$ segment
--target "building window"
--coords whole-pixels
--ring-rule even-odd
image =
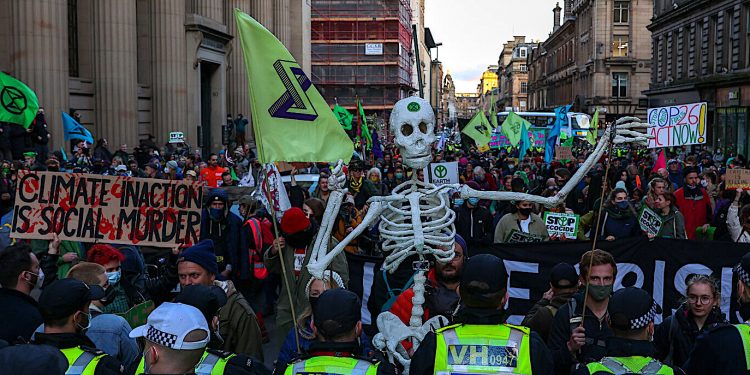
[[[528,70],[527,65],[525,64],[521,64],[519,68],[521,72],[527,72]]]
[[[746,27],[745,31],[746,35],[745,42],[745,66],[746,68],[750,67],[750,6],[745,9],[746,24],[745,27]]]
[[[528,57],[527,56],[527,48],[525,47],[523,47],[519,49],[519,57],[524,58]]]
[[[628,73],[612,73],[612,97],[626,97],[627,95],[628,77]]]
[[[629,1],[614,1],[614,23],[629,23]]]
[[[68,21],[68,41],[69,73],[70,77],[79,77],[79,66],[78,45],[77,0],[68,0],[67,3],[68,7],[67,11]]]
[[[520,91],[521,94],[527,94],[528,92],[528,83],[526,82],[521,82],[521,86]]]
[[[613,37],[612,47],[613,55],[615,57],[627,57],[629,49],[629,36],[625,35],[617,35]]]

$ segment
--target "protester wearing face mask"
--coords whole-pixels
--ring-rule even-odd
[[[685,218],[685,228],[687,233],[688,239],[695,240],[697,235],[696,231],[699,227],[702,232],[707,231],[710,226],[712,215],[711,202],[707,191],[699,185],[699,170],[695,167],[687,167],[683,169],[684,181],[684,186],[676,191],[675,190],[676,205]]]
[[[611,254],[605,251],[596,249],[583,254],[579,262],[581,291],[560,308],[555,316],[547,344],[552,353],[555,366],[555,374],[569,374],[573,365],[577,363],[586,363],[599,360],[606,354],[607,346],[607,341],[613,334],[607,323],[607,309],[617,271],[617,265]],[[583,315],[584,301],[586,311]]]
[[[456,208],[456,216],[455,225],[457,233],[466,240],[470,247],[492,244],[493,238],[493,222],[491,213],[488,209],[480,205],[480,199],[472,197],[465,200],[460,207]],[[476,189],[473,185],[477,186],[475,182],[469,182],[468,186]]]
[[[12,344],[20,340],[28,341],[37,327],[42,323],[42,317],[37,306],[37,302],[30,296],[31,290],[40,288],[44,281],[44,275],[36,256],[26,244],[15,244],[0,251],[0,286],[0,321],[4,322],[0,326],[0,339]]]
[[[90,328],[92,319],[90,311],[91,302],[101,300],[105,295],[104,290],[98,285],[88,285],[81,281],[70,278],[55,281],[46,287],[39,298],[39,307],[44,323],[44,332],[35,334],[33,344],[48,345],[58,348],[67,358],[69,367],[76,366],[82,370],[69,369],[70,373],[101,374],[121,374],[123,369],[119,361],[113,357],[96,348],[95,344],[85,335],[86,330]]]
[[[207,195],[207,203],[203,210],[201,217],[201,224],[200,241],[208,239],[213,241],[220,273],[223,278],[228,279],[236,277],[241,266],[239,259],[241,255],[239,250],[240,232],[242,221],[236,214],[232,213],[229,209],[230,204],[228,195],[226,191],[222,189],[211,189]]]
[[[382,196],[389,195],[389,190],[382,178],[382,174],[379,168],[371,168],[368,172],[368,179],[374,184],[375,190],[379,192],[378,195]]]
[[[88,262],[92,262],[100,265],[104,267],[110,288],[114,289],[112,299],[107,306],[102,307],[102,311],[106,313],[123,313],[129,310],[130,306],[127,295],[120,282],[122,274],[121,267],[121,263],[125,258],[121,252],[110,245],[104,244],[96,244],[89,250],[87,258]]]
[[[544,222],[541,217],[533,213],[533,203],[528,201],[517,201],[515,204],[515,212],[508,213],[502,217],[495,228],[494,237],[494,243],[514,242],[513,236],[517,232],[516,236],[525,237],[524,241],[539,242],[549,240],[549,235]]]
[[[110,284],[104,267],[98,264],[89,262],[82,262],[70,269],[66,277],[78,280],[91,286],[98,285],[104,289],[104,298],[97,300],[92,300],[90,306],[91,324],[85,334],[94,343],[95,347],[112,356],[122,363],[125,368],[129,367],[135,362],[139,355],[139,348],[135,340],[129,337],[131,327],[123,317],[113,314],[103,313],[102,308],[113,302],[115,288]]]
[[[627,191],[621,188],[616,188],[610,194],[601,216],[601,221],[599,225],[599,237],[608,241],[613,241],[617,239],[640,235],[643,233],[638,222],[637,214],[635,210],[629,203]]]

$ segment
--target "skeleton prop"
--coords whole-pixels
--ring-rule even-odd
[[[320,278],[335,256],[342,252],[344,247],[368,228],[379,222],[382,249],[387,255],[382,267],[392,274],[406,258],[416,255],[419,259],[412,264],[415,271],[413,288],[414,292],[412,314],[407,328],[398,317],[389,312],[383,312],[376,318],[380,333],[373,338],[375,348],[388,351],[390,357],[403,365],[407,374],[411,358],[400,343],[409,339],[414,345],[414,351],[427,333],[448,323],[441,315],[422,323],[426,276],[429,267],[428,256],[442,263],[448,262],[454,257],[455,214],[449,207],[448,189],[459,189],[463,198],[475,197],[481,199],[506,201],[524,200],[542,204],[549,207],[559,204],[604,153],[610,143],[621,144],[629,143],[646,144],[649,137],[635,130],[648,126],[636,118],[621,118],[616,125],[616,134],[612,134],[612,127],[607,129],[594,151],[556,196],[547,198],[523,193],[476,191],[464,185],[444,185],[439,187],[417,180],[417,173],[413,174],[412,179],[397,186],[389,196],[378,196],[368,199],[369,209],[362,222],[329,253],[327,246],[345,192],[342,187],[346,177],[341,172],[342,166],[340,161],[328,181],[331,194],[311,256],[308,268],[313,277]],[[396,103],[390,117],[390,124],[404,164],[416,171],[427,167],[432,160],[431,147],[436,138],[434,134],[435,120],[433,110],[427,101],[418,97],[410,97]]]

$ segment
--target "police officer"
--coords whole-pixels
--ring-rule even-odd
[[[592,362],[586,365],[579,364],[574,375],[635,374],[650,374],[671,375],[675,373],[673,369],[653,358],[656,349],[651,342],[654,332],[654,319],[657,313],[661,313],[661,309],[646,291],[635,287],[628,287],[619,290],[610,298],[608,308],[608,323],[614,335],[607,340],[607,354],[598,362]]]
[[[323,292],[314,307],[313,313],[314,319],[313,331],[316,336],[316,341],[312,343],[306,355],[299,358],[286,366],[284,375],[309,374],[316,374],[320,373],[345,375],[352,374],[370,375],[383,374],[396,374],[393,368],[388,362],[379,362],[361,355],[358,340],[362,331],[361,314],[361,304],[356,294],[344,289],[331,289]]]
[[[458,323],[427,334],[411,360],[410,374],[456,373],[504,373],[525,374],[551,374],[553,366],[550,353],[540,336],[526,327],[516,326],[504,323],[506,317],[503,307],[508,299],[507,286],[508,275],[502,260],[488,253],[471,257],[465,264],[458,289],[461,302],[454,321]]]
[[[89,307],[91,301],[97,301],[104,298],[104,290],[98,285],[88,285],[79,280],[67,278],[54,281],[44,289],[39,299],[39,307],[44,323],[44,333],[36,333],[34,339],[35,344],[54,346],[61,351],[68,361],[68,370],[66,374],[88,375],[121,374],[123,369],[117,360],[98,349],[84,333],[90,324],[91,318]]]
[[[724,326],[711,330],[697,338],[694,348],[683,368],[688,375],[697,374],[750,374],[750,357],[746,351],[750,344],[750,321],[741,324]],[[734,267],[733,271],[737,278],[737,294],[742,304],[750,303],[750,252],[741,258],[741,262]]]

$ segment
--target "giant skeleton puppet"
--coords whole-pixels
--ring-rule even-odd
[[[387,254],[383,266],[389,272],[393,273],[406,258],[416,255],[419,259],[412,264],[415,269],[413,307],[408,327],[403,324],[398,317],[389,312],[383,312],[376,318],[380,333],[374,337],[374,345],[402,364],[408,373],[410,357],[401,344],[402,340],[410,340],[416,348],[429,331],[447,324],[447,319],[439,315],[422,323],[425,286],[428,256],[443,264],[454,257],[455,213],[450,209],[448,190],[459,189],[463,198],[475,197],[482,199],[504,201],[524,200],[545,205],[549,207],[558,205],[602,156],[610,144],[647,144],[648,136],[635,130],[647,127],[638,118],[621,118],[615,126],[616,134],[611,134],[612,126],[606,130],[593,152],[557,195],[547,198],[523,193],[488,191],[476,191],[465,185],[444,185],[439,187],[417,180],[417,173],[413,174],[412,179],[397,186],[389,196],[378,196],[368,199],[369,209],[361,224],[329,252],[327,246],[345,192],[342,187],[345,180],[340,161],[329,180],[329,187],[332,191],[313,249],[308,268],[313,277],[321,277],[335,256],[341,252],[347,244],[379,221],[379,230],[382,242],[382,250]],[[435,116],[429,103],[420,97],[409,97],[396,103],[390,116],[390,124],[404,164],[415,170],[427,168],[432,159],[431,149],[434,141]]]

